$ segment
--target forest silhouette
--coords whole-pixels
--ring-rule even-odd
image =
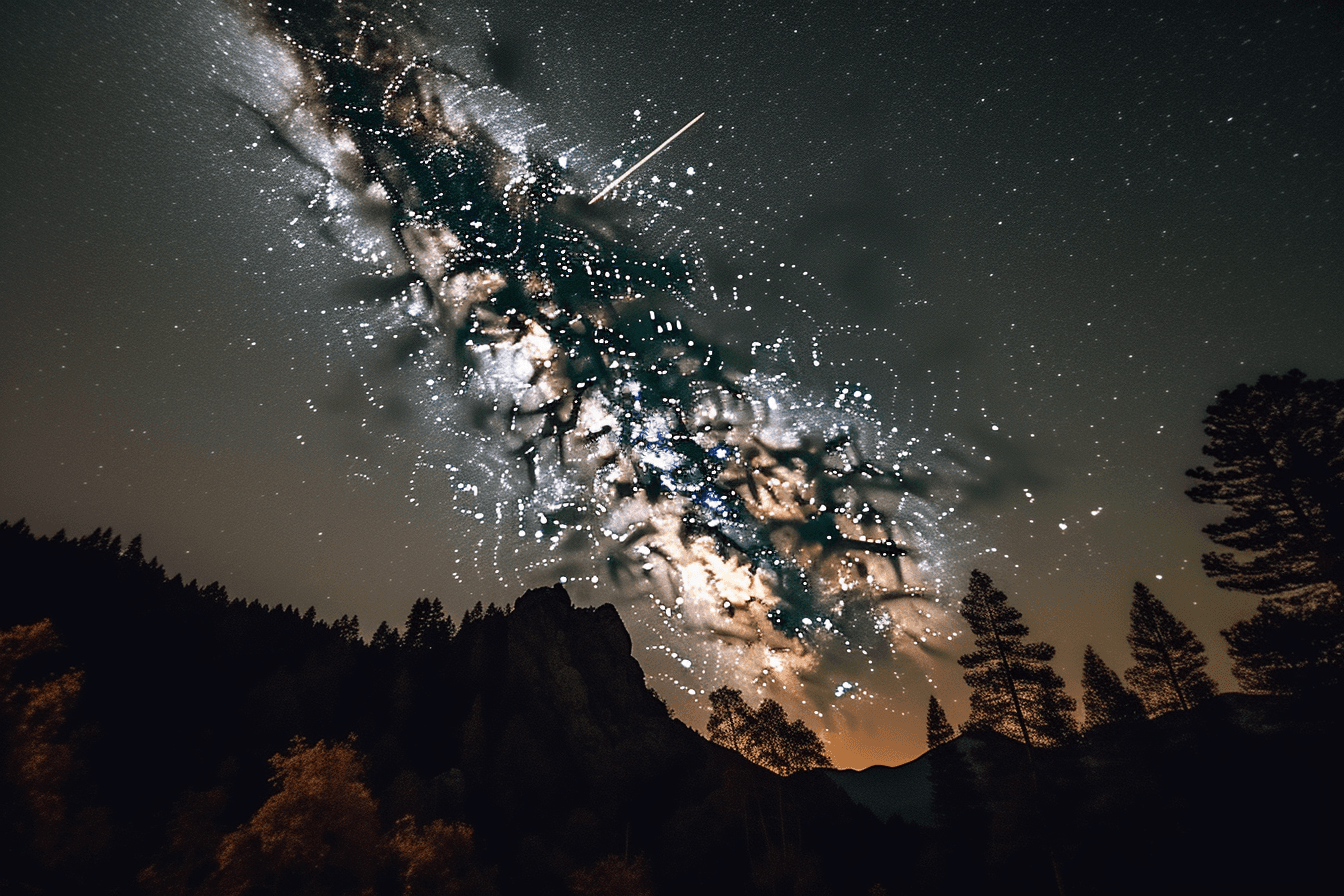
[[[833,771],[822,740],[770,699],[753,708],[731,687],[714,691],[707,739],[674,718],[645,680],[615,607],[575,608],[561,586],[533,589],[507,605],[477,605],[455,624],[437,598],[415,600],[403,627],[380,623],[366,644],[357,619],[230,599],[222,585],[187,583],[108,530],[38,538],[22,521],[0,525],[0,558],[7,580],[0,606],[0,825],[4,825],[0,891],[218,894],[609,893],[976,893],[1291,892],[1323,890],[1335,875],[1331,848],[1340,835],[1339,703],[1344,634],[1338,551],[1344,462],[1341,384],[1307,380],[1297,371],[1220,394],[1206,421],[1212,469],[1192,469],[1194,500],[1227,505],[1230,516],[1205,531],[1238,555],[1210,553],[1204,566],[1221,585],[1263,595],[1255,616],[1224,631],[1243,693],[1221,693],[1205,671],[1207,647],[1142,582],[1135,584],[1128,641],[1132,662],[1120,675],[1090,646],[1084,655],[1082,718],[1051,665],[1054,647],[1030,640],[1027,623],[985,572],[973,571],[961,608],[975,645],[960,661],[971,689],[971,716],[958,734],[933,696],[927,714],[928,754],[900,768]]]

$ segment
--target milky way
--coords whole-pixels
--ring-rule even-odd
[[[320,230],[377,275],[367,296],[339,311],[348,348],[380,348],[394,356],[405,399],[415,410],[421,461],[410,499],[447,477],[466,511],[499,525],[494,563],[521,540],[538,544],[567,575],[622,594],[627,623],[648,629],[669,663],[665,683],[695,697],[725,682],[823,714],[841,698],[874,700],[893,672],[945,652],[956,632],[939,591],[951,541],[958,466],[877,418],[872,391],[848,381],[824,393],[802,385],[796,368],[824,366],[817,339],[770,331],[740,346],[709,339],[691,327],[701,308],[745,301],[706,275],[690,243],[675,251],[647,249],[653,234],[695,190],[670,178],[640,176],[590,211],[595,179],[614,173],[538,147],[526,116],[504,91],[462,70],[435,37],[436,21],[426,6],[275,2],[250,12],[283,54],[273,72],[285,85],[285,100],[251,111],[315,180],[309,208]]]

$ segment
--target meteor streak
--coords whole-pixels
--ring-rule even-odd
[[[600,192],[591,199],[588,204],[591,205],[600,200],[647,162],[662,151],[706,115],[703,111],[661,144],[633,165],[611,182]]]

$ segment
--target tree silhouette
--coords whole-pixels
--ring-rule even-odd
[[[754,747],[754,760],[781,775],[789,775],[806,769],[832,766],[821,739],[800,720],[790,720],[781,705],[772,699],[765,699],[753,714],[748,728],[749,740]]]
[[[707,732],[711,742],[720,744],[746,756],[749,749],[747,731],[752,715],[752,710],[743,698],[741,691],[723,685],[709,695],[711,711],[707,726]]]
[[[332,631],[343,640],[351,642],[356,642],[360,640],[360,632],[358,615],[343,614],[331,627]]]
[[[931,750],[954,739],[957,734],[949,722],[941,705],[935,695],[930,695],[926,721],[926,734],[927,746]]]
[[[983,871],[989,816],[976,773],[960,744],[953,742],[956,735],[936,697],[931,694],[927,719],[927,731],[929,779],[932,791],[932,810],[936,830],[931,848],[932,862],[928,889],[952,893],[980,892],[984,890]]]
[[[370,646],[376,649],[384,650],[397,648],[401,646],[402,641],[400,633],[397,629],[389,626],[384,620],[375,631],[370,641]]]
[[[414,602],[408,616],[403,643],[405,647],[416,649],[441,649],[450,642],[455,632],[452,622],[445,615],[443,605],[439,599],[420,598]]]
[[[1187,474],[1200,482],[1186,492],[1196,502],[1224,504],[1231,510],[1226,519],[1203,529],[1215,543],[1252,557],[1244,562],[1233,552],[1204,554],[1204,569],[1222,587],[1264,596],[1254,616],[1224,630],[1236,678],[1248,692],[1304,695],[1339,690],[1344,681],[1344,424],[1344,380],[1307,380],[1299,370],[1281,376],[1263,375],[1254,386],[1243,385],[1220,393],[1204,422],[1209,441],[1202,451],[1215,459],[1212,470],[1200,466]]]
[[[974,569],[960,610],[975,637],[976,650],[961,656],[958,661],[967,670],[964,677],[971,689],[971,715],[962,730],[974,733],[994,731],[1024,743],[1036,818],[1032,826],[1038,825],[1046,838],[1046,846],[1059,894],[1064,895],[1063,873],[1055,843],[1059,838],[1058,799],[1042,782],[1033,748],[1059,746],[1077,740],[1076,703],[1064,690],[1064,682],[1049,664],[1056,650],[1045,642],[1023,642],[1030,629],[1019,621],[1022,613],[1010,605],[986,574]]]
[[[963,731],[996,731],[1031,746],[1051,746],[1070,741],[1076,735],[1075,702],[1064,690],[1064,682],[1049,664],[1056,650],[1044,642],[1024,643],[1029,628],[1020,622],[1021,613],[1006,602],[1006,596],[994,587],[990,577],[974,569],[961,611],[975,637],[976,650],[961,656],[957,662],[967,670],[964,677],[971,690],[971,713]]]
[[[1175,709],[1188,709],[1217,693],[1216,684],[1204,670],[1207,663],[1204,646],[1188,628],[1176,619],[1142,583],[1136,583],[1130,617],[1131,629],[1127,638],[1136,664],[1125,672],[1125,678],[1136,690],[1149,716],[1156,716]]]
[[[753,761],[782,775],[817,767],[830,767],[832,763],[820,738],[802,720],[790,720],[781,705],[769,698],[754,710],[749,707],[738,690],[724,686],[710,694],[712,710],[707,730],[711,741],[733,749]]]
[[[1116,722],[1146,718],[1145,705],[1137,694],[1124,686],[1119,677],[1097,654],[1089,644],[1085,652],[1083,668],[1083,689],[1084,729],[1089,730]]]
[[[1307,697],[1323,701],[1344,691],[1344,601],[1323,601],[1315,607],[1285,606],[1273,600],[1262,600],[1250,619],[1237,622],[1221,632],[1229,645],[1229,653],[1233,661],[1232,672],[1244,690],[1254,693]]]
[[[1208,525],[1203,530],[1218,545],[1257,555],[1244,563],[1231,553],[1209,553],[1203,556],[1204,568],[1220,587],[1297,600],[1317,600],[1327,589],[1344,596],[1344,424],[1344,381],[1306,380],[1302,371],[1294,370],[1283,376],[1263,375],[1254,386],[1243,385],[1220,392],[1203,423],[1209,440],[1202,452],[1214,458],[1213,468],[1197,467],[1186,474],[1200,482],[1186,492],[1195,502],[1227,505],[1231,512],[1223,522]]]

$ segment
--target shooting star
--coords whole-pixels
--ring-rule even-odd
[[[600,200],[647,162],[663,150],[706,115],[703,111],[661,144],[633,165],[611,182],[600,192],[591,199],[588,204],[591,205]]]

